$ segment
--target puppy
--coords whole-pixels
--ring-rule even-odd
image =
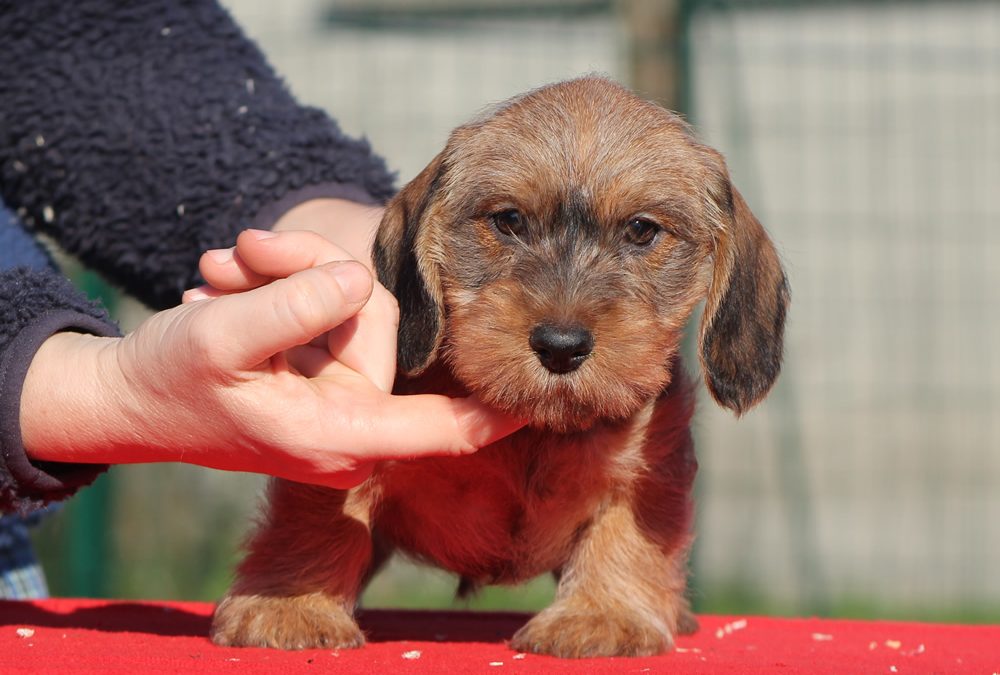
[[[709,390],[718,403],[741,414],[765,396],[779,372],[788,289],[774,246],[730,181],[721,155],[695,141],[680,118],[603,79],[585,78],[544,88],[508,101],[487,117],[454,130],[443,152],[390,202],[377,237],[375,255],[380,280],[399,300],[398,393],[475,394],[491,405],[529,421],[526,428],[469,456],[384,463],[357,489],[340,491],[276,480],[270,484],[267,509],[232,588],[216,609],[211,634],[216,644],[292,648],[361,646],[365,640],[351,614],[366,580],[395,550],[461,575],[463,587],[516,583],[550,571],[559,579],[556,599],[512,637],[511,648],[564,657],[651,655],[670,649],[675,635],[696,629],[685,595],[692,508],[690,500],[696,465],[689,428],[694,396],[677,355],[683,328],[697,302],[707,301],[700,330],[700,356]]]

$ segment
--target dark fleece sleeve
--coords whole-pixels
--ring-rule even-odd
[[[146,0],[136,3],[113,0],[32,0],[0,3],[0,197],[31,228],[51,235],[61,246],[149,305],[160,308],[178,303],[182,291],[197,283],[197,260],[205,249],[232,245],[235,235],[246,226],[267,227],[293,205],[311,197],[341,197],[369,203],[383,202],[392,192],[392,177],[364,141],[350,139],[321,111],[299,106],[256,49],[218,4],[209,0]],[[102,335],[118,334],[113,323],[55,273],[22,269],[0,273],[0,510],[29,510],[41,503],[64,497],[92,480],[105,467],[29,462],[20,440],[19,408],[24,376],[39,345],[55,331],[72,330]]]
[[[259,52],[217,3],[207,0],[146,0],[136,3],[113,0],[32,0],[28,2],[0,2],[0,33],[3,37],[0,80],[0,186],[3,200],[29,225],[54,237],[63,247],[153,308],[176,305],[183,290],[197,283],[197,261],[204,249],[230,246],[240,229],[265,224],[298,201],[315,196],[339,196],[369,203],[383,202],[392,193],[392,177],[366,142],[345,137],[334,122],[320,110],[299,106]]]
[[[49,270],[34,270],[22,267],[0,273],[0,461],[0,512],[17,511],[25,513],[50,501],[64,498],[95,479],[107,467],[102,465],[87,465],[29,461],[22,446],[20,426],[20,397],[26,372],[33,356],[42,342],[56,332],[68,330],[104,336],[118,335],[118,330],[99,306],[85,299],[66,279]]]

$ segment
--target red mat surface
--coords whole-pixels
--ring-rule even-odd
[[[702,616],[699,634],[679,639],[677,651],[656,658],[563,660],[514,652],[504,642],[528,617],[522,614],[369,610],[359,619],[371,642],[360,650],[311,650],[299,652],[214,647],[206,638],[212,606],[203,603],[99,601],[59,599],[35,602],[0,602],[0,672],[218,672],[457,673],[891,673],[1000,673],[1000,626],[964,626],[911,623]]]

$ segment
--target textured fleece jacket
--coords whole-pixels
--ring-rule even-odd
[[[216,2],[205,0],[146,0],[134,4],[117,0],[0,0],[0,196],[31,232],[43,232],[92,269],[156,309],[176,305],[183,290],[197,284],[197,261],[203,250],[231,245],[243,227],[269,227],[286,209],[312,196],[337,196],[370,203],[383,202],[392,192],[392,177],[364,141],[347,138],[323,112],[298,105],[255,46]],[[101,308],[86,300],[55,272],[18,268],[0,272],[0,511],[25,511],[68,495],[91,481],[104,467],[29,462],[21,442],[18,410],[24,375],[39,344],[56,331],[73,330],[108,336],[118,331]]]

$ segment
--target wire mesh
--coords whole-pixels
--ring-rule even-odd
[[[705,405],[700,423],[704,472],[699,579],[706,589],[716,585],[747,585],[800,611],[837,605],[881,611],[974,605],[1000,607],[1000,362],[995,355],[1000,331],[1000,268],[992,263],[998,250],[1000,167],[1000,5],[983,3],[738,3],[696,3],[689,30],[693,119],[702,136],[727,154],[735,181],[782,248],[793,291],[784,375],[773,395],[760,411],[736,425]]]

